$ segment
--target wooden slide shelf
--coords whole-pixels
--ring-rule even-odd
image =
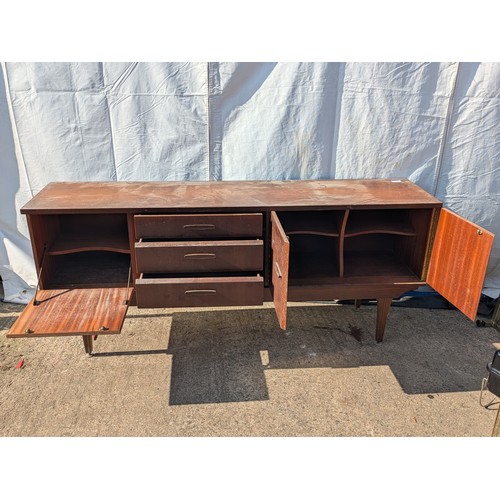
[[[26,307],[21,316],[7,334],[7,338],[80,335],[109,334],[119,334],[127,311],[132,291],[125,287],[113,288],[66,289],[54,290],[39,290],[37,294],[38,306],[32,300]]]

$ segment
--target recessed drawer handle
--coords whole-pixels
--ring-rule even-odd
[[[207,259],[215,259],[217,254],[213,253],[189,253],[191,254],[186,254],[184,255],[184,259],[202,260]]]
[[[214,230],[216,226],[213,224],[187,224],[182,227],[185,229],[202,231],[205,230]]]
[[[186,289],[185,294],[195,294],[204,295],[211,294],[215,294],[217,291],[213,289],[200,289],[196,290],[187,290]]]

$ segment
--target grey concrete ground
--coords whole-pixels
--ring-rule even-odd
[[[100,336],[95,343],[95,356],[86,357],[81,337],[9,340],[4,335],[24,306],[0,303],[0,436],[490,436],[496,414],[479,406],[479,389],[486,365],[500,346],[500,334],[492,328],[478,328],[457,311],[391,308],[384,343],[374,343],[375,306],[363,306],[359,311],[348,305],[305,304],[289,307],[289,330],[280,331],[271,303],[263,307],[197,310],[140,310],[131,306],[121,335]],[[14,368],[21,357],[26,360],[23,369]]]

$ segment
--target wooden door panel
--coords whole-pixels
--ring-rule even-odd
[[[39,290],[37,294],[38,305],[34,305],[33,300],[28,304],[7,334],[9,338],[49,336],[60,336],[106,334],[119,334],[127,311],[132,289],[123,288],[99,288]]]
[[[285,232],[282,227],[276,212],[271,212],[271,227],[272,267],[273,300],[280,327],[286,329],[288,285],[289,251],[290,244]]]
[[[473,321],[475,319],[494,236],[495,235],[446,209],[441,209],[432,250],[426,282]]]

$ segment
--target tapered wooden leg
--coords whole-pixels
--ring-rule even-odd
[[[377,310],[376,333],[376,342],[382,342],[383,340],[386,323],[387,318],[389,310],[392,300],[391,298],[384,298],[380,299],[377,299]]]
[[[92,335],[85,335],[81,337],[83,337],[83,340],[85,351],[88,355],[92,355],[93,347],[93,340]]]
[[[354,301],[355,309],[359,309],[361,305],[362,300],[360,299],[355,299]]]

